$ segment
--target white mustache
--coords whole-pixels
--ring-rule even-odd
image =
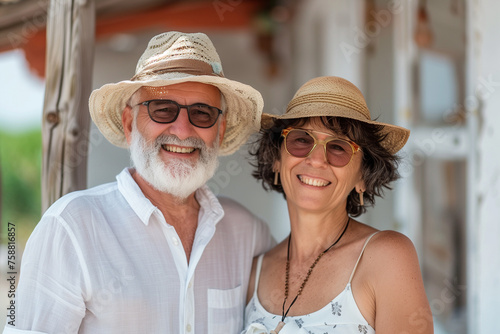
[[[207,147],[203,140],[199,138],[189,137],[183,140],[179,139],[176,135],[161,135],[156,138],[154,145],[158,149],[163,145],[168,144],[181,146],[192,147],[196,149],[200,149],[202,151],[208,148]]]

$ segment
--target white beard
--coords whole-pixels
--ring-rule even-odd
[[[152,143],[148,143],[133,123],[133,128],[131,134],[131,141],[130,150],[132,162],[138,174],[154,188],[159,191],[170,194],[180,199],[185,199],[206,183],[214,174],[218,166],[218,156],[219,146],[218,140],[214,140],[214,147],[209,149],[200,138],[188,138],[182,141],[176,135],[161,135]],[[192,147],[199,149],[199,160],[194,163],[179,159],[172,158],[167,163],[161,159],[160,154],[163,144],[171,144]]]

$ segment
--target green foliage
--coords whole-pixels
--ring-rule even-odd
[[[0,130],[0,141],[1,205],[1,213],[2,235],[5,235],[7,222],[15,223],[18,236],[18,242],[23,244],[41,217],[41,167],[42,155],[41,130],[32,130],[28,132],[16,133],[11,133]]]

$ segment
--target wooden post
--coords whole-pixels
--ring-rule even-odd
[[[93,0],[50,0],[47,24],[46,82],[42,129],[43,153],[42,180],[42,213],[46,210],[53,202],[63,195],[72,191],[86,188],[87,161],[90,118],[88,108],[88,101],[91,90],[94,50],[95,28],[95,6]]]

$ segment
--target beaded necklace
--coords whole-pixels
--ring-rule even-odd
[[[301,293],[307,282],[313,270],[320,258],[334,246],[338,243],[346,231],[350,221],[350,217],[349,216],[346,225],[343,231],[333,244],[332,244],[322,252],[318,256],[312,264],[309,269],[304,280],[301,285],[295,297],[285,312],[285,304],[288,298],[289,286],[288,284],[289,280],[289,275],[290,263],[289,259],[290,245],[291,233],[288,240],[287,257],[286,267],[285,288],[285,295],[282,308],[282,317],[281,321],[277,325],[276,329],[271,331],[270,334],[277,334],[285,324],[284,321],[290,309],[293,305]]]

